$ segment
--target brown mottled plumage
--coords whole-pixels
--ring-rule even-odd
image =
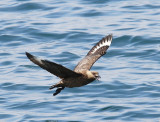
[[[89,71],[93,64],[102,56],[106,53],[106,51],[109,47],[112,41],[112,35],[108,35],[98,42],[88,53],[78,64],[73,71],[59,64],[57,64],[53,62],[45,60],[43,60],[32,55],[27,52],[26,53],[27,57],[34,63],[38,65],[42,68],[55,75],[61,79],[61,81],[56,84],[51,86],[50,89],[57,88],[56,92],[53,94],[54,96],[61,92],[61,90],[62,90],[66,87],[72,88],[73,87],[78,87],[86,85],[99,78],[100,77],[97,71]]]

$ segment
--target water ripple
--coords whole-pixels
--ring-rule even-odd
[[[159,11],[160,1],[136,1],[132,3],[127,0],[101,0],[83,1],[85,0],[71,1],[58,1],[44,0],[40,1],[36,0],[31,1],[21,0],[6,0],[1,2],[0,11],[1,14],[0,19],[0,70],[1,74],[0,79],[0,105],[0,119],[7,122],[16,121],[92,121],[142,121],[154,121],[158,122],[160,119],[160,76],[160,63],[159,24]],[[69,68],[73,69],[80,60],[86,55],[90,48],[96,44],[98,40],[111,33],[113,34],[113,41],[107,53],[95,63],[91,70],[98,71],[101,77],[100,81],[95,81],[90,84],[83,87],[73,88],[66,88],[56,97],[52,96],[56,89],[49,90],[49,87],[59,81],[57,77],[45,71],[28,60],[25,54],[26,51],[41,58],[56,62]]]
[[[4,7],[0,8],[0,11],[9,12],[18,12],[25,11],[34,10],[41,9],[45,9],[45,6],[41,4],[37,3],[35,3],[31,2],[33,3],[28,3],[18,4],[15,6],[6,7],[2,8]]]

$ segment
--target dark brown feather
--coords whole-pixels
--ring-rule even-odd
[[[34,63],[41,67],[42,68],[55,75],[60,78],[64,78],[75,77],[81,76],[81,74],[75,72],[59,64],[57,64],[53,62],[45,60],[40,59],[26,52],[27,57]]]

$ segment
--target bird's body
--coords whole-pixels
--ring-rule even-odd
[[[57,64],[53,62],[45,60],[43,60],[32,55],[26,52],[27,57],[34,63],[38,65],[42,68],[55,75],[61,79],[58,83],[50,87],[50,89],[57,88],[56,92],[53,94],[54,96],[61,92],[65,87],[73,88],[74,87],[80,87],[86,85],[99,78],[100,77],[97,71],[90,71],[90,69],[95,62],[102,56],[106,53],[106,51],[109,47],[111,43],[112,39],[112,35],[108,35],[98,42],[88,53],[77,65],[73,71],[59,64]]]
[[[67,79],[63,79],[57,84],[62,84],[63,86],[63,83],[65,87],[73,88],[74,87],[80,87],[86,85],[90,83],[96,79],[90,71],[84,71],[81,76],[75,78],[73,77],[65,78]]]

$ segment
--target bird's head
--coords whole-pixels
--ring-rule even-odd
[[[91,72],[96,80],[98,80],[102,77],[100,77],[98,72],[94,71],[91,71]]]

